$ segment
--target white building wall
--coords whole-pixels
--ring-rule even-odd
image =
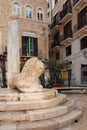
[[[66,56],[66,46],[65,46],[60,49],[61,61],[72,61],[71,70],[72,68],[72,72],[71,76],[72,74],[71,79],[71,85],[81,85],[81,64],[87,64],[87,60],[84,58],[83,54],[83,50],[80,49],[80,38],[75,39],[73,40],[71,45],[72,47],[72,55],[71,55],[67,57]]]

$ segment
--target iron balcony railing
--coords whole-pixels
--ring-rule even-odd
[[[53,29],[55,26],[60,24],[59,21],[56,20],[56,21],[51,24],[50,29]]]
[[[72,38],[72,31],[69,33],[64,33],[64,35],[59,36],[59,40],[57,41],[53,41],[51,44],[51,48],[53,48],[57,46],[60,46],[60,43],[69,38]]]
[[[74,33],[78,31],[87,25],[87,21],[86,23],[78,25],[77,23],[74,27]]]
[[[66,32],[64,35],[60,36],[60,42],[61,42],[67,39],[68,38],[72,38],[72,30],[71,32],[67,34]]]
[[[51,44],[51,48],[53,48],[57,46],[61,46],[60,45],[58,41],[53,41]]]
[[[72,38],[72,31],[71,31],[67,33],[64,33],[64,40],[68,38]]]
[[[73,0],[73,7],[78,1],[80,0]]]
[[[60,16],[58,11],[54,17],[53,16],[53,21],[50,27],[51,29],[55,27],[55,26],[60,24]]]
[[[66,8],[68,9],[63,9],[60,13],[60,20],[62,20],[68,13],[72,13],[72,8],[70,7]]]

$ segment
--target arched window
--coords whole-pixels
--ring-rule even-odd
[[[20,15],[20,6],[16,1],[13,5],[13,13],[18,14],[16,15]]]
[[[28,5],[27,4],[25,13],[26,17],[32,18],[32,7]]]
[[[43,21],[43,11],[40,7],[37,12],[37,19]]]

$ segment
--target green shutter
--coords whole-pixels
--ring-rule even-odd
[[[38,56],[38,45],[37,40],[38,42],[37,38],[34,38],[34,56]]]

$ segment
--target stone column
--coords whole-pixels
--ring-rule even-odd
[[[4,54],[3,53],[4,45],[3,47],[2,40],[2,31],[3,25],[0,25],[0,55]]]
[[[20,60],[19,47],[19,24],[18,20],[12,19],[14,20],[9,21],[8,26],[8,47],[7,45],[8,51],[8,57],[7,55],[8,61],[8,75],[7,73],[8,80],[9,82],[9,78],[10,79],[12,75],[19,73],[20,64]]]
[[[0,29],[0,54],[2,54],[2,46],[1,35],[1,27]]]

